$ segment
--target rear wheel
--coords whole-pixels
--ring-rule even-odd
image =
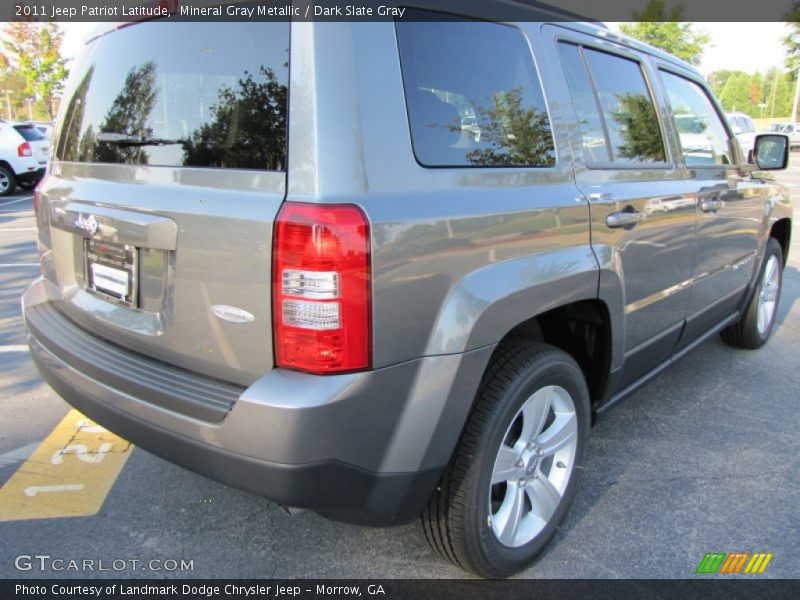
[[[9,196],[16,188],[16,179],[13,171],[4,166],[0,166],[0,197]]]
[[[776,239],[770,237],[768,241],[764,259],[759,277],[758,286],[744,313],[738,322],[728,327],[721,332],[722,339],[727,343],[733,346],[750,349],[757,349],[764,345],[768,340],[774,328],[782,284],[783,256],[782,248]]]
[[[449,467],[422,516],[422,527],[431,546],[447,559],[461,567],[485,577],[507,577],[524,568],[541,552],[556,531],[576,494],[579,472],[584,462],[589,424],[589,395],[582,372],[573,359],[561,350],[540,343],[514,342],[494,359],[483,380],[475,405]]]

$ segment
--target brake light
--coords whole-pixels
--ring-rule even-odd
[[[332,205],[285,202],[276,219],[273,253],[273,322],[276,364],[280,367],[321,374],[368,369],[371,363],[370,349],[371,329],[370,306],[370,258],[369,225],[362,211],[354,205]]]
[[[20,144],[17,149],[19,157],[28,157],[32,156],[32,148],[28,142],[23,142],[25,143]]]

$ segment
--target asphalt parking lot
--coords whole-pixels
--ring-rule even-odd
[[[770,552],[774,555],[764,577],[800,577],[800,274],[800,209],[795,209],[794,247],[785,272],[777,332],[767,347],[757,352],[731,349],[715,338],[610,413],[593,431],[582,487],[572,511],[546,552],[522,577],[537,578],[694,578],[696,567],[706,552]],[[163,576],[214,577],[462,577],[465,573],[443,562],[429,549],[416,525],[385,529],[369,529],[335,523],[309,512],[291,517],[270,501],[223,486],[184,470],[136,448],[122,465],[98,513],[92,516],[38,518],[0,522],[0,577]],[[26,350],[18,297],[38,273],[31,194],[19,192],[0,201],[0,486],[21,469],[32,468],[26,461],[70,409],[39,377]],[[18,555],[46,555],[67,560],[191,560],[192,570],[170,572],[131,568],[120,572],[20,571],[14,566]],[[800,155],[793,155],[795,165],[779,176],[800,202]]]

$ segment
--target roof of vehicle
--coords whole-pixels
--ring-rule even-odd
[[[752,119],[752,117],[751,117],[745,113],[739,112],[731,112],[727,113],[728,118],[737,117],[743,117],[748,119]]]
[[[691,72],[701,80],[705,79],[694,66],[687,62],[658,48],[620,33],[610,30],[606,24],[598,21],[579,21],[582,16],[549,3],[536,0],[510,0],[515,4],[525,6],[540,19],[546,16],[553,15],[552,23],[583,33],[625,45],[635,50],[642,52]],[[85,37],[84,44],[103,36],[111,31],[132,24],[127,22],[105,22],[97,24]]]

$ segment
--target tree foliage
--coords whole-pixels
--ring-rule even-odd
[[[286,145],[287,87],[280,84],[273,69],[262,66],[257,75],[246,72],[235,87],[226,86],[219,90],[217,104],[210,108],[215,118],[194,131],[184,147],[184,162],[188,164],[221,167],[234,165],[238,168],[281,170],[286,167],[278,162]]]
[[[28,99],[37,100],[44,104],[49,118],[53,120],[56,109],[56,101],[62,91],[68,72],[66,61],[61,55],[60,50],[64,34],[56,23],[45,23],[11,22],[4,27],[4,45],[8,54],[6,58],[7,63],[13,63],[25,81],[24,92]]]
[[[691,23],[682,22],[683,8],[679,4],[666,10],[664,0],[649,0],[642,11],[634,14],[636,22],[623,24],[620,29],[624,34],[666,51],[692,64],[698,64],[702,56],[703,48],[711,40],[705,32],[697,31]]]
[[[157,99],[158,93],[156,89],[156,64],[150,61],[131,69],[127,74],[123,88],[115,98],[100,127],[100,133],[110,133],[143,138],[152,137],[152,130],[147,123]],[[147,156],[141,147],[116,145],[102,143],[95,145],[95,161],[102,162],[136,164],[147,164]],[[91,146],[87,141],[86,146]]]
[[[491,107],[478,107],[481,124],[481,141],[488,146],[466,153],[466,157],[473,165],[488,166],[519,165],[540,166],[548,166],[554,163],[552,134],[547,114],[533,107],[525,108],[521,88],[515,88],[510,91],[494,94]],[[450,126],[455,130],[460,130],[460,124]]]
[[[637,162],[661,162],[666,160],[659,125],[650,98],[641,94],[627,93],[619,97],[619,103],[616,109],[612,114],[612,118],[621,126],[619,130],[624,143],[616,149],[616,155]]]
[[[796,77],[797,72],[800,67],[800,0],[793,2],[792,8],[786,16],[786,23],[789,29],[789,33],[782,39],[783,44],[786,50],[785,66],[791,71],[790,77],[793,82]]]
[[[781,118],[788,117],[791,110],[794,86],[788,74],[772,67],[765,73],[749,73],[737,70],[723,70],[712,72],[708,77],[709,84],[725,110],[743,112],[754,117]]]

